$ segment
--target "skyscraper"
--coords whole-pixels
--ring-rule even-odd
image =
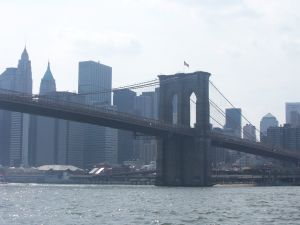
[[[284,126],[276,127],[270,127],[267,131],[266,143],[274,147],[277,147],[292,151],[299,152],[300,150],[300,127],[293,127],[289,124],[285,124]]]
[[[251,124],[246,124],[243,128],[243,138],[249,140],[254,141],[255,143],[256,139],[256,130],[255,126],[254,126]]]
[[[299,127],[300,125],[300,102],[295,102],[291,103],[286,103],[285,107],[286,113],[286,124],[290,124],[293,127]]]
[[[103,64],[91,61],[84,61],[79,63],[79,69],[78,90],[79,94],[85,95],[85,103],[91,105],[102,108],[107,107],[111,109],[111,100],[112,78],[112,68]],[[84,143],[85,148],[84,153],[85,151],[85,167],[91,167],[96,164],[102,162],[106,161],[109,163],[116,163],[117,161],[117,132],[111,128],[92,125],[87,124],[85,127],[85,139]],[[115,154],[111,151],[116,151]]]
[[[266,114],[261,120],[260,123],[261,141],[263,141],[264,136],[267,136],[267,132],[268,128],[273,127],[278,127],[278,121],[275,116],[274,116],[270,113]]]
[[[84,166],[84,151],[83,147],[84,141],[84,124],[76,122],[59,119],[33,115],[31,118],[30,131],[30,140],[29,163],[32,166],[39,166],[49,164],[64,164],[77,166],[83,168]],[[68,92],[49,92],[44,95],[45,97],[50,98],[54,101],[62,101],[73,102],[83,104],[84,100],[83,96]]]
[[[0,164],[2,165],[9,166],[10,164],[10,156],[9,152],[10,140],[10,127],[11,113],[10,111],[0,110],[0,160]],[[17,68],[7,68],[0,76],[0,87],[1,89],[14,90],[15,86],[15,83]]]
[[[79,69],[78,90],[79,94],[86,94],[86,104],[92,105],[94,104],[111,105],[111,101],[112,75],[112,68],[103,64],[92,61],[84,61],[79,63]]]
[[[21,58],[18,63],[16,81],[16,86],[15,91],[24,92],[22,93],[32,94],[32,78],[31,65],[31,61],[29,60],[29,56],[26,47],[25,47],[21,55]]]
[[[129,161],[133,160],[134,138],[134,136],[132,132],[123,130],[118,130],[118,163],[122,163],[125,161]],[[130,114],[134,114],[134,106],[136,94],[135,92],[128,89],[124,89],[120,90],[114,91],[113,100],[113,104],[117,107],[117,111],[126,113]]]
[[[144,92],[140,95],[135,97],[135,111],[136,115],[143,117],[150,118],[154,118],[158,115],[157,114],[156,110],[158,109],[158,100],[157,102],[158,89],[156,89],[155,92]],[[152,161],[155,161],[156,157],[157,149],[157,143],[156,138],[152,137],[150,137],[142,136],[142,137],[135,140],[135,147],[134,154],[135,158],[139,160],[142,164],[147,164]]]
[[[48,62],[47,70],[46,71],[41,81],[40,86],[40,95],[44,95],[48,93],[55,92],[56,90],[56,83],[51,71],[50,67],[50,63]]]
[[[2,148],[2,153],[4,150],[4,158],[5,164],[12,166],[18,166],[22,164],[27,165],[28,163],[28,157],[29,123],[29,115],[16,112],[1,111],[2,122],[5,129],[6,134],[0,135],[0,138],[4,138],[4,148]],[[17,68],[9,68],[1,75],[0,82],[0,87],[6,89],[20,92],[28,94],[32,94],[32,81],[31,64],[26,48],[26,46],[21,55],[21,59],[19,60]]]
[[[230,133],[234,136],[239,137],[241,137],[241,109],[239,108],[229,108],[227,109],[226,110],[226,114],[225,129],[228,134]]]

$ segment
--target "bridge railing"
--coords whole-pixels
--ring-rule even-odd
[[[70,110],[75,112],[84,113],[95,116],[99,116],[120,121],[125,120],[137,125],[141,125],[158,129],[169,131],[171,130],[180,133],[186,132],[190,132],[191,129],[185,126],[166,123],[162,121],[150,118],[141,117],[136,115],[121,112],[107,108],[110,106],[101,106],[84,104],[79,102],[78,101],[76,94],[56,95],[33,95],[4,89],[0,89],[0,98],[7,100],[9,99],[15,102],[18,102],[22,104],[27,103],[25,104],[37,105],[48,108],[53,108],[61,110],[70,111]]]

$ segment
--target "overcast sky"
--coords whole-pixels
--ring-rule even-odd
[[[183,70],[183,61],[190,63],[190,71],[200,70],[212,73],[211,79],[237,107],[241,107],[244,113],[257,125],[262,116],[270,112],[278,118],[280,123],[285,123],[284,103],[288,101],[300,101],[300,1],[296,0],[133,0],[43,0],[0,0],[0,25],[1,31],[0,54],[0,72],[4,71],[6,67],[15,66],[26,43],[32,65],[34,84],[34,93],[38,92],[40,80],[46,69],[48,58],[59,90],[77,91],[78,61],[95,60],[113,67],[113,87],[154,79],[159,74],[172,74]]]

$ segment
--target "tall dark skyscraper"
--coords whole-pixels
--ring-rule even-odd
[[[91,61],[84,61],[79,63],[79,69],[78,90],[79,94],[84,94],[85,98],[85,103],[97,107],[104,107],[111,110],[115,110],[111,105],[111,100],[112,96],[110,91],[112,87],[112,68],[106,65],[97,62]],[[85,151],[85,167],[91,167],[98,163],[104,162],[113,163],[117,163],[117,130],[110,128],[87,124],[85,127],[85,145],[84,143]]]
[[[128,131],[122,130],[118,130],[118,163],[122,163],[125,161],[129,161],[133,160],[134,138],[133,133]],[[134,114],[134,106],[136,94],[135,92],[128,89],[124,89],[126,90],[119,90],[114,92],[113,99],[113,103],[117,108],[118,111],[131,114]]]
[[[4,137],[3,144],[6,147],[2,148],[3,158],[3,164],[13,166],[18,166],[22,164],[27,165],[28,163],[28,157],[29,123],[29,115],[16,112],[1,111],[2,123],[1,127],[5,129],[5,134],[1,135],[0,139]],[[8,68],[5,72],[0,75],[0,88],[16,91],[29,94],[32,94],[32,81],[31,62],[27,51],[25,47],[22,53],[17,68]]]
[[[82,94],[86,94],[86,103],[90,105],[102,103],[100,104],[111,105],[111,97],[112,95],[110,91],[104,92],[112,88],[112,68],[106,65],[92,61],[84,61],[79,63],[79,67],[78,88],[78,93]]]
[[[226,118],[225,127],[224,127],[228,133],[228,134],[232,133],[232,135],[237,137],[241,137],[241,109],[239,108],[229,108],[227,109],[226,110]]]

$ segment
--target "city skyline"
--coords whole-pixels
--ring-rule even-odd
[[[284,102],[297,102],[297,84],[300,78],[296,76],[299,71],[297,64],[299,57],[299,29],[296,22],[298,1],[267,1],[263,3],[255,0],[235,1],[223,1],[213,0],[214,5],[208,1],[141,1],[129,0],[112,3],[103,0],[99,3],[95,1],[88,5],[78,1],[72,1],[72,7],[69,11],[70,1],[58,4],[58,0],[41,4],[33,1],[24,2],[16,0],[7,2],[0,1],[1,6],[0,13],[1,25],[5,31],[2,36],[0,59],[0,70],[4,71],[7,66],[15,65],[20,52],[26,44],[31,57],[34,83],[33,87],[34,93],[38,92],[38,84],[44,73],[49,58],[51,65],[51,69],[56,78],[58,90],[77,91],[78,62],[89,59],[110,65],[114,68],[113,73],[113,87],[154,79],[159,74],[172,74],[183,70],[183,61],[190,63],[190,71],[199,70],[212,72],[212,80],[238,108],[242,108],[247,117],[257,126],[264,115],[270,112],[276,116],[281,124],[285,122]],[[13,11],[16,17],[6,20]],[[215,39],[214,36],[222,36],[222,39]],[[75,18],[81,12],[81,18]],[[142,23],[137,21],[137,17]]]

